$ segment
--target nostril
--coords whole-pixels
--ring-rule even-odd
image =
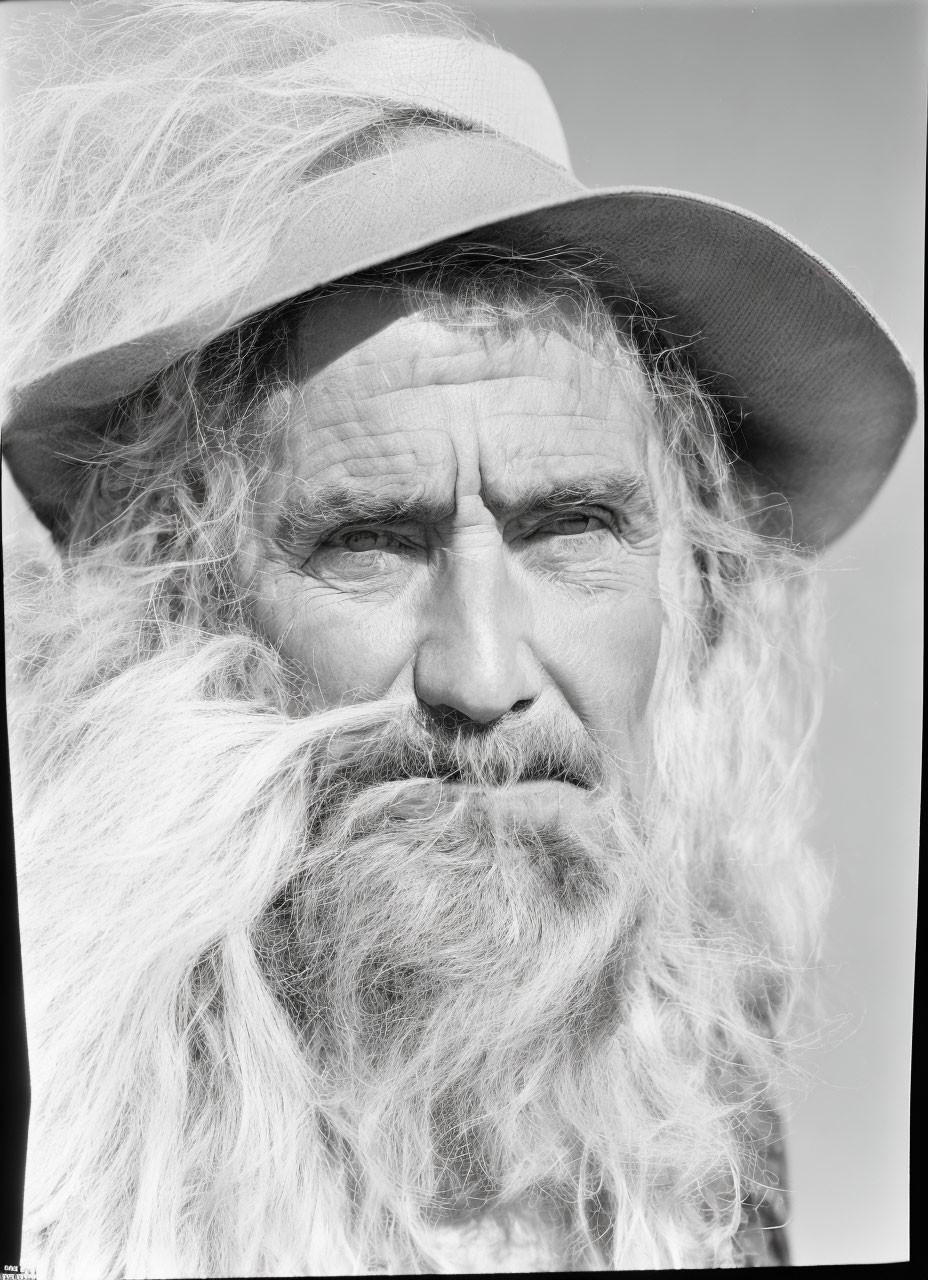
[[[479,731],[490,728],[497,721],[478,721],[464,712],[450,705],[440,705],[434,706],[420,700],[420,707],[426,719],[439,731],[450,735],[454,735],[461,731],[470,732]]]
[[[508,710],[496,716],[484,719],[467,713],[449,704],[432,705],[419,698],[419,705],[424,718],[439,730],[452,734],[463,731],[473,733],[491,729],[501,721],[512,715],[521,713],[533,705],[534,698],[527,698],[516,701]]]

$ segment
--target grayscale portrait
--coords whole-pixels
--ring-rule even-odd
[[[917,771],[917,372],[925,11],[903,3],[487,3],[464,8],[420,0],[46,0],[5,6],[2,421],[7,704],[19,948],[30,1092],[19,1258],[40,1280],[713,1268],[903,1259]]]

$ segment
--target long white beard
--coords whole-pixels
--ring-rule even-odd
[[[319,1076],[330,1083],[337,1138],[360,1188],[370,1182],[382,1188],[380,1209],[410,1223],[462,1218],[487,1205],[513,1206],[544,1195],[569,1200],[579,1186],[581,1153],[600,1100],[586,1095],[589,1064],[603,1053],[616,1022],[623,978],[650,881],[645,846],[609,799],[592,805],[592,824],[544,823],[499,816],[497,794],[441,801],[436,784],[411,782],[371,787],[341,808],[311,851],[308,868],[260,921],[256,941]]]
[[[741,1195],[757,1154],[744,1119],[762,1113],[777,1059],[749,1006],[758,981],[736,931],[723,932],[691,894],[685,863],[657,833],[679,825],[634,814],[618,783],[589,796],[582,821],[546,826],[500,818],[474,789],[449,802],[434,781],[374,781],[402,708],[372,703],[311,717],[291,718],[273,655],[247,636],[161,635],[139,662],[139,617],[118,604],[114,589],[50,591],[43,625],[34,594],[21,635],[41,638],[44,667],[33,665],[14,726],[17,842],[33,1105],[27,1180],[27,1239],[53,1276],[239,1275],[456,1269],[462,1240],[485,1226],[500,1269],[526,1221],[551,1236],[546,1265],[569,1268],[721,1263],[730,1259]],[[491,753],[469,752],[470,768],[513,780],[539,752],[525,737]],[[603,765],[560,734],[561,746],[578,771]]]

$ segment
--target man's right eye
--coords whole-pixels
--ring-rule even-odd
[[[339,534],[330,540],[330,545],[355,553],[393,549],[400,545],[399,540],[394,536],[382,530],[350,530]]]
[[[374,569],[385,570],[393,567],[391,561],[404,562],[418,554],[419,540],[412,530],[401,531],[382,527],[378,528],[343,528],[334,530],[320,538],[306,564],[327,565],[330,572],[342,573],[368,572]]]

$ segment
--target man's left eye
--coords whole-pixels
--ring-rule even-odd
[[[608,528],[608,523],[603,517],[590,513],[577,512],[563,515],[547,521],[537,526],[524,536],[528,539],[547,537],[575,536]]]

